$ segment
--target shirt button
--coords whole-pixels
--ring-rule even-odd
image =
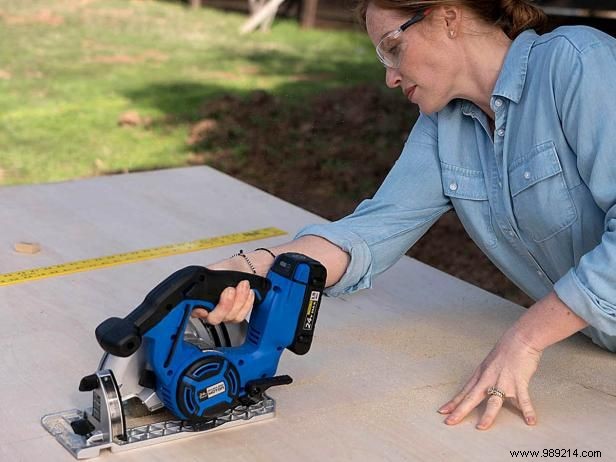
[[[531,178],[531,173],[529,171],[525,171],[523,174],[524,178],[528,180],[529,179]]]
[[[452,191],[456,191],[458,188],[458,186],[456,182],[452,182],[449,186],[449,189]]]
[[[496,99],[494,104],[495,104],[496,107],[499,108],[503,105],[503,103],[501,99]]]
[[[499,180],[498,185],[501,189],[502,187],[502,182],[500,181]]]
[[[543,276],[544,275],[542,271],[540,270],[536,270],[536,271],[539,276]]]
[[[497,131],[498,136],[503,137],[505,134],[505,130],[502,128]]]

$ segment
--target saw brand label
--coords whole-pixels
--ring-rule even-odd
[[[212,397],[225,392],[226,388],[225,383],[221,381],[221,382],[206,388],[206,390],[199,393],[199,399],[202,400],[208,399]]]
[[[313,330],[314,324],[314,320],[316,316],[316,313],[320,296],[320,291],[312,291],[310,297],[306,313],[303,329],[308,331]]]

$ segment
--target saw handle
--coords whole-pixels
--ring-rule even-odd
[[[270,282],[267,278],[243,272],[220,270],[212,270],[199,266],[189,266],[175,272],[150,291],[142,303],[124,318],[110,318],[104,321],[97,327],[95,332],[98,343],[107,352],[115,356],[126,357],[134,353],[141,345],[142,336],[157,324],[178,304],[184,300],[200,300],[211,303],[211,308],[217,305],[222,292],[226,287],[235,286],[244,279],[249,281],[251,289],[255,291],[255,298],[254,307],[258,306],[264,299],[271,286]]]

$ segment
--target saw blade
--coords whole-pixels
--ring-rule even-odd
[[[209,324],[204,320],[200,318],[191,318],[185,331],[184,340],[204,350],[220,347],[226,347],[239,346],[244,342],[248,328],[248,321],[243,321],[240,323],[223,323],[216,325]]]

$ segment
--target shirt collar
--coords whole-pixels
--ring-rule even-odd
[[[527,74],[527,69],[530,52],[538,36],[534,30],[526,30],[516,37],[510,46],[493,91],[493,96],[501,96],[507,98],[516,103],[520,101],[524,86]]]

